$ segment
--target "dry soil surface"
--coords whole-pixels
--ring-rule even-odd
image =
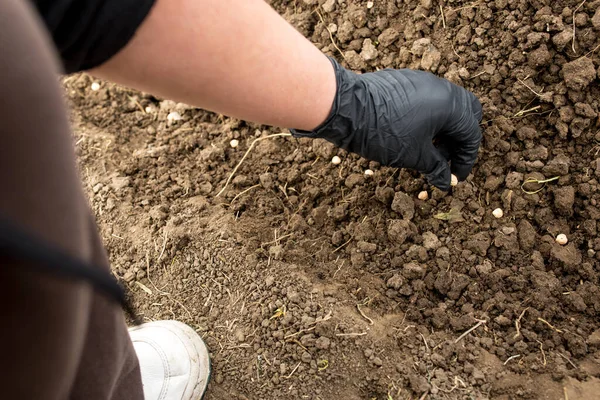
[[[255,139],[284,131],[250,124],[100,82],[100,90],[91,90],[92,79],[85,75],[69,76],[64,82],[72,108],[82,176],[116,275],[130,289],[139,313],[147,320],[176,318],[191,325],[203,336],[212,351],[213,377],[206,399],[600,399],[600,298],[599,281],[600,239],[597,234],[600,206],[599,64],[600,2],[516,0],[474,1],[318,0],[272,1],[279,12],[324,51],[359,73],[388,67],[426,69],[475,91],[484,105],[483,142],[480,157],[471,177],[447,194],[429,188],[423,178],[410,171],[386,168],[336,149],[325,142],[279,136],[257,142],[223,193],[217,196]],[[556,234],[565,233],[570,241],[564,247],[554,242]],[[421,190],[429,190],[429,200],[416,199]],[[170,112],[180,113],[182,120],[168,121]],[[496,207],[504,210],[502,219],[491,215]],[[342,157],[339,166],[329,162],[334,154]],[[240,144],[234,149],[229,144],[234,137]]]

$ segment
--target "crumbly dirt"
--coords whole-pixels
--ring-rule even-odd
[[[316,0],[275,1],[273,6],[322,50],[355,70],[365,72],[383,68],[421,68],[443,76],[476,92],[484,106],[482,151],[472,176],[447,194],[429,188],[423,178],[410,171],[389,169],[336,149],[322,141],[276,137],[258,142],[221,196],[216,196],[254,139],[283,131],[249,124],[101,82],[99,91],[91,91],[92,79],[84,74],[65,78],[66,90],[74,111],[75,138],[83,179],[116,275],[129,287],[140,314],[147,320],[176,318],[191,325],[203,336],[212,351],[213,375],[207,399],[591,399],[600,397],[600,310],[598,221],[600,217],[600,135],[598,131],[600,18],[599,1],[500,0],[471,2]],[[558,233],[566,234],[570,242],[562,247],[553,240]],[[167,115],[176,110],[182,120],[168,122]],[[416,199],[421,190],[431,191],[427,201]],[[505,216],[496,220],[491,211],[502,207]],[[329,162],[334,154],[342,157],[339,166]],[[234,137],[241,143],[234,149],[229,144]]]

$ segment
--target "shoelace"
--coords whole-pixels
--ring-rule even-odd
[[[94,289],[117,302],[130,317],[136,325],[141,323],[133,308],[128,300],[124,289],[110,273],[97,266],[88,264],[77,259],[54,247],[0,215],[0,255],[4,255],[20,261],[26,261],[28,266],[42,272],[60,276],[67,279],[73,279],[85,281],[91,284]]]

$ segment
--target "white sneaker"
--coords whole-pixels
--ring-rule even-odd
[[[197,400],[201,399],[206,389],[210,375],[210,362],[208,349],[200,336],[189,326],[177,321],[166,320],[147,323],[129,329],[129,333],[139,360],[145,400]]]

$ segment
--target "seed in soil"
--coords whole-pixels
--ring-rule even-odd
[[[364,174],[367,176],[371,176],[375,173],[372,170],[368,169],[364,171]]]
[[[331,161],[334,165],[338,165],[342,162],[341,161],[340,157],[336,156],[334,156]]]
[[[560,244],[561,245],[565,245],[568,243],[568,239],[566,235],[564,234],[558,234],[555,239],[556,243]]]
[[[180,121],[182,118],[180,114],[178,112],[174,111],[167,115],[167,119],[169,122]]]
[[[100,89],[100,84],[97,82],[93,82],[91,85],[91,89],[92,91],[96,91]]]
[[[491,212],[495,218],[502,218],[503,216],[503,210],[499,208],[497,208]]]
[[[455,186],[458,185],[458,180],[457,175],[456,177],[453,173],[451,176],[451,186]]]
[[[233,149],[234,148],[238,147],[239,143],[240,142],[236,139],[234,139],[230,141],[230,145]]]
[[[422,191],[417,195],[418,199],[423,201],[427,200],[429,196],[427,191]]]

